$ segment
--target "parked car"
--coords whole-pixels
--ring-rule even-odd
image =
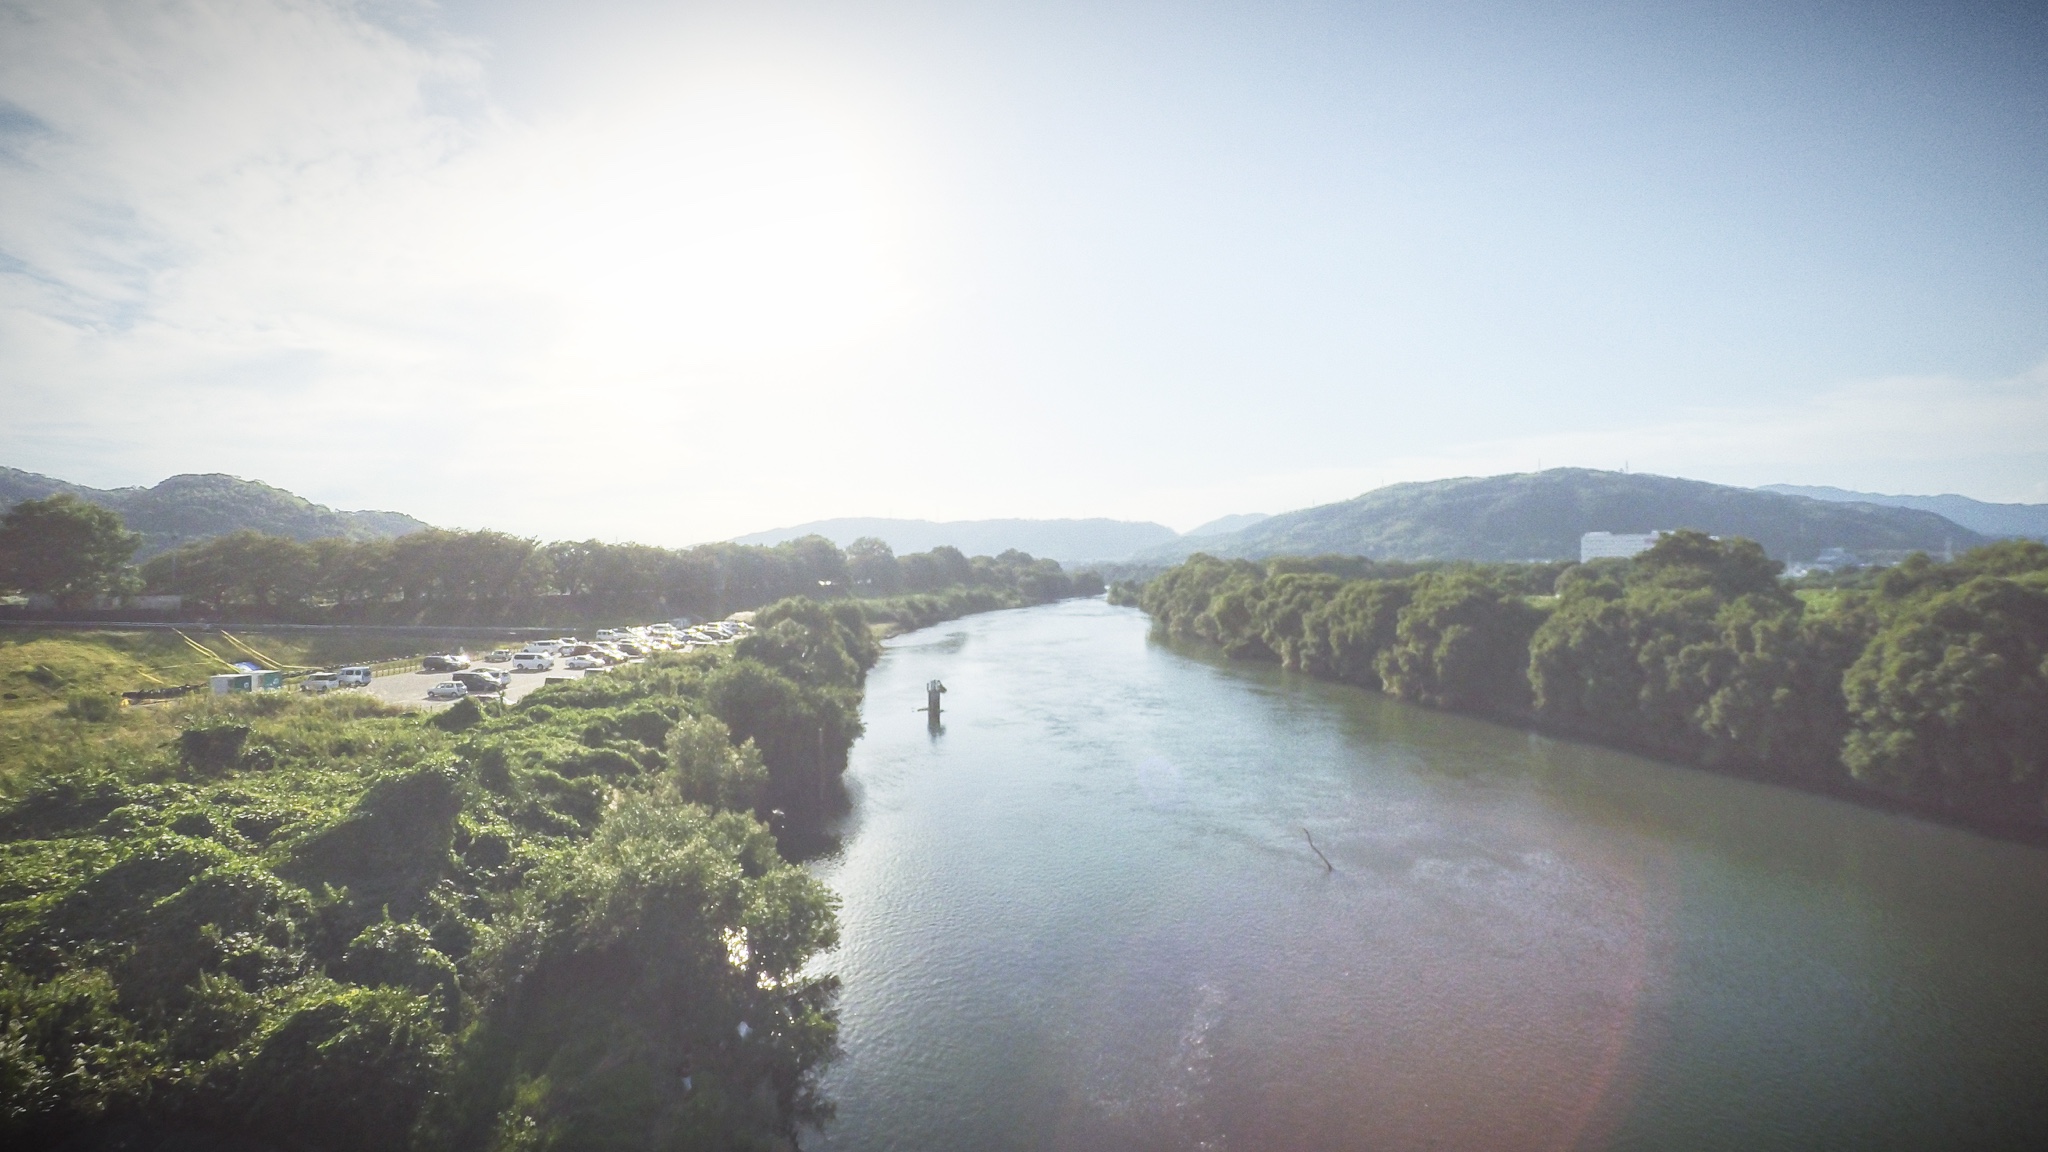
[[[422,662],[422,671],[453,671],[466,669],[471,666],[471,661],[460,655],[448,654],[426,656]]]
[[[467,687],[462,683],[454,681],[446,681],[437,684],[427,691],[427,698],[437,700],[450,700],[464,697],[469,694]]]
[[[513,651],[505,649],[495,649],[484,655],[483,660],[492,663],[502,663],[509,662],[513,656]]]
[[[308,675],[302,683],[301,688],[304,692],[319,694],[339,688],[342,684],[339,673],[331,672],[319,672]]]
[[[535,652],[521,652],[514,655],[513,665],[514,671],[529,672],[551,670],[554,666],[554,659],[545,653]]]
[[[342,685],[350,687],[368,686],[372,681],[374,675],[373,669],[368,666],[348,666],[340,669],[337,674]]]
[[[504,685],[498,678],[487,671],[461,671],[453,674],[453,681],[460,683],[471,695],[484,695],[497,694],[503,690]]]
[[[569,657],[566,661],[564,666],[568,669],[575,670],[584,670],[607,667],[606,662],[600,657],[593,654],[586,653]]]

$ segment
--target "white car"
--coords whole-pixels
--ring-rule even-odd
[[[519,652],[513,657],[513,670],[523,672],[547,671],[552,669],[555,665],[554,659],[546,653],[538,652]]]
[[[584,670],[607,667],[606,662],[600,657],[590,654],[581,654],[569,658],[564,665],[567,669],[576,670]]]
[[[342,687],[340,674],[333,672],[318,672],[307,676],[302,684],[302,691],[310,693],[322,693]]]
[[[453,681],[448,681],[437,684],[427,691],[427,698],[435,700],[452,700],[468,696],[468,690],[463,684]]]

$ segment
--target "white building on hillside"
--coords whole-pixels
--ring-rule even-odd
[[[1619,534],[1601,531],[1583,533],[1581,540],[1581,562],[1607,558],[1627,559],[1647,550],[1666,532],[1659,530],[1644,534]]]

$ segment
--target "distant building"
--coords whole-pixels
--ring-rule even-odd
[[[1785,571],[1786,577],[1797,578],[1817,573],[1830,573],[1847,568],[1861,567],[1865,563],[1860,557],[1841,547],[1831,547],[1821,551],[1815,560],[1806,562],[1794,562],[1787,564]]]
[[[1607,558],[1626,559],[1648,550],[1665,532],[1661,530],[1642,534],[1619,534],[1601,531],[1583,533],[1581,540],[1581,562]]]

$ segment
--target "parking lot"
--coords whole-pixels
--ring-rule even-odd
[[[425,695],[434,686],[451,678],[447,672],[428,672],[413,670],[377,677],[365,688],[343,690],[366,693],[386,702],[409,707],[437,709],[449,706],[453,701],[428,700]],[[585,672],[563,669],[559,660],[554,670],[543,672],[510,671],[510,665],[477,663],[477,667],[508,670],[512,681],[505,690],[504,697],[509,702],[516,702],[551,679],[580,679]]]
[[[330,689],[334,691],[362,692],[389,704],[426,710],[437,710],[452,705],[455,701],[428,699],[428,692],[437,685],[455,679],[450,672],[421,670],[415,661],[411,666],[377,675],[367,687]],[[510,662],[492,663],[478,659],[472,650],[473,670],[492,670],[507,673],[511,680],[500,696],[506,703],[516,703],[551,680],[577,680],[586,675],[586,671],[568,669],[564,658],[558,658],[552,670],[528,672],[516,670]],[[693,643],[730,643],[750,629],[751,612],[735,615],[738,631],[730,623],[706,625],[702,631],[711,631],[713,636],[692,635]],[[608,669],[592,669],[588,674],[603,675]],[[714,630],[727,628],[721,639]],[[499,695],[485,695],[481,699],[497,699]],[[638,663],[641,658],[636,657],[629,662]]]

